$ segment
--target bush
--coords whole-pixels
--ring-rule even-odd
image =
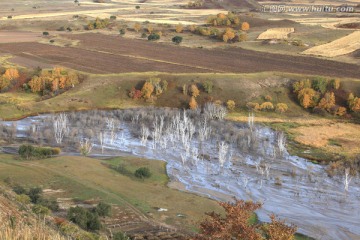
[[[21,145],[19,148],[18,152],[21,158],[28,159],[37,158],[39,159],[51,157],[53,155],[57,155],[61,153],[61,152],[60,148],[39,147],[34,147],[31,145]]]
[[[70,221],[76,224],[80,227],[85,230],[99,230],[101,227],[101,223],[100,223],[98,215],[95,213],[93,213],[86,209],[78,206],[74,207],[71,207],[68,212],[67,217]]]
[[[148,36],[148,40],[151,41],[159,40],[160,39],[160,35],[157,33],[152,33]]]
[[[32,203],[36,204],[41,202],[42,198],[41,193],[42,195],[42,189],[39,187],[35,187],[30,189],[27,195],[29,196]]]
[[[137,169],[134,174],[135,176],[136,177],[142,179],[151,177],[151,173],[149,168],[145,167],[140,167],[142,168]]]
[[[279,113],[283,113],[287,111],[288,109],[288,108],[287,104],[283,103],[279,103],[276,105],[276,109],[275,111]]]
[[[94,208],[94,212],[98,214],[100,216],[110,216],[111,212],[111,205],[108,204],[103,202],[101,202]]]
[[[125,233],[121,232],[118,232],[113,235],[113,240],[130,240],[130,239]]]
[[[256,111],[260,109],[260,107],[259,103],[249,102],[247,104],[246,102],[246,107],[250,110],[255,110]]]
[[[172,38],[172,42],[174,42],[176,44],[180,44],[182,42],[183,38],[180,36],[176,36]]]
[[[27,192],[25,188],[20,185],[15,185],[12,190],[17,194],[19,195],[26,194],[27,194]]]
[[[122,29],[119,30],[120,35],[125,35],[126,31],[123,27]]]
[[[141,38],[147,38],[147,34],[146,33],[142,33],[141,36]]]
[[[56,200],[50,200],[41,198],[40,201],[38,201],[40,205],[41,205],[48,208],[52,211],[57,211],[59,210],[59,206]]]
[[[111,20],[116,20],[117,17],[113,15],[111,16],[110,17]]]
[[[43,216],[48,215],[50,214],[50,210],[46,207],[41,205],[37,205],[37,204],[33,206],[32,209],[32,210],[35,214]]]
[[[233,111],[234,110],[236,105],[234,101],[232,100],[228,100],[226,103],[227,109],[231,111]]]
[[[136,5],[138,6],[135,6],[136,9],[140,9],[140,6]]]
[[[19,148],[18,152],[21,157],[24,158],[28,159],[33,156],[34,152],[34,147],[30,145],[21,145]]]
[[[263,110],[261,111],[266,110],[273,110],[274,108],[273,104],[270,102],[265,102],[260,105],[260,110]]]
[[[16,201],[21,203],[24,204],[29,204],[31,200],[30,197],[25,194],[19,194],[21,195],[17,195],[15,199],[16,199]]]
[[[49,32],[43,32],[43,36],[48,36],[49,34]]]

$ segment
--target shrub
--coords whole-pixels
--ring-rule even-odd
[[[138,6],[135,6],[136,9],[140,9],[140,6],[136,5]]]
[[[111,16],[110,17],[111,20],[116,20],[117,18],[117,17],[113,15]]]
[[[42,189],[39,187],[35,187],[30,189],[27,195],[28,195],[31,201],[31,202],[35,204],[40,203],[40,202],[42,199],[41,193],[42,195]]]
[[[31,200],[29,196],[25,194],[21,194],[16,196],[16,201],[21,203],[24,204],[29,204]]]
[[[113,240],[130,240],[130,239],[125,233],[121,232],[118,232],[113,235]]]
[[[101,224],[99,220],[97,213],[93,213],[86,209],[78,206],[75,207],[71,207],[68,212],[67,217],[70,221],[76,224],[80,227],[85,230],[98,230],[101,228]]]
[[[272,101],[272,97],[269,95],[267,95],[264,97],[266,101]]]
[[[119,34],[121,35],[125,35],[126,31],[123,27],[122,29],[119,30]]]
[[[175,44],[180,44],[182,42],[183,38],[180,36],[176,36],[172,38],[172,42],[177,43]]]
[[[246,102],[246,107],[250,110],[260,110],[260,106],[259,103],[249,102],[247,104]]]
[[[234,110],[236,105],[234,101],[232,100],[228,100],[226,103],[227,109],[231,111]]]
[[[49,34],[49,32],[43,32],[43,34],[42,32],[43,36],[48,36]]]
[[[103,202],[101,202],[94,208],[94,212],[95,212],[100,216],[110,216],[111,212],[111,205],[108,204]]]
[[[175,29],[175,30],[177,33],[181,33],[182,32],[184,28],[182,24],[178,24]]]
[[[40,201],[38,201],[40,205],[41,205],[48,208],[49,209],[53,211],[57,211],[59,210],[59,206],[56,200],[50,200],[41,198]]]
[[[37,204],[33,206],[32,209],[32,210],[35,214],[43,216],[51,214],[50,213],[50,211],[47,207],[40,205]]]
[[[152,33],[148,36],[148,40],[151,41],[159,40],[160,39],[160,35],[157,33]]]
[[[19,185],[15,185],[12,189],[15,193],[19,195],[26,194],[27,192],[25,188],[23,186]]]
[[[265,102],[260,105],[260,110],[264,111],[262,110],[268,110],[266,111],[271,110],[275,109],[274,108],[273,104],[270,102]]]
[[[142,33],[141,36],[141,38],[147,38],[147,34],[146,33]]]
[[[283,113],[287,111],[288,109],[288,108],[287,104],[283,103],[278,103],[276,106],[276,112],[281,113]]]
[[[53,43],[56,41],[52,39],[48,42]]]
[[[11,19],[12,19],[12,16],[10,15],[6,18]]]
[[[151,173],[149,168],[145,167],[140,167],[142,168],[137,169],[134,174],[135,176],[136,177],[142,179],[151,177]]]
[[[19,148],[18,152],[21,157],[27,159],[28,159],[34,155],[34,147],[30,145],[21,145]]]

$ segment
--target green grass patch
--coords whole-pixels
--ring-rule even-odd
[[[160,221],[167,219],[182,228],[192,230],[195,222],[195,225],[205,217],[204,213],[211,211],[221,211],[219,205],[213,200],[188,193],[168,188],[166,185],[168,181],[164,161],[149,160],[133,157],[121,157],[108,160],[100,160],[83,157],[60,156],[55,158],[29,161],[20,161],[11,155],[0,154],[0,182],[9,177],[12,181],[27,187],[38,186],[43,188],[62,189],[66,191],[57,197],[72,197],[80,200],[93,199],[100,199],[105,202],[117,204],[121,206],[131,205],[144,213],[151,213],[154,218]],[[134,171],[140,167],[147,167],[152,171],[152,176],[144,181],[135,179],[122,175],[103,164],[112,164],[116,165],[120,163],[126,164],[130,171]],[[167,208],[168,212],[158,212],[156,208]],[[177,217],[177,213],[187,216],[186,218]]]

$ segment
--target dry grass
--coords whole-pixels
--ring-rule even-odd
[[[360,129],[359,125],[350,123],[343,123],[330,122],[326,123],[319,123],[312,125],[307,126],[303,126],[289,130],[297,136],[293,139],[302,144],[326,150],[327,152],[336,153],[345,152],[350,155],[360,154]]]
[[[274,39],[287,39],[289,34],[294,32],[294,28],[271,28],[269,29],[268,29],[264,32],[259,35],[257,39],[261,40]]]
[[[303,52],[303,54],[314,55],[322,56],[327,57],[333,57],[347,54],[353,52],[358,49],[360,49],[360,31],[356,31],[344,37],[336,40],[332,42],[311,48]]]
[[[12,193],[1,187],[1,192],[6,192],[6,198],[5,195],[0,195],[0,240],[46,240],[50,239],[57,240],[64,240],[67,239],[63,237],[58,233],[52,229],[47,226],[44,219],[38,219],[31,214],[24,214],[24,212],[19,210],[17,206],[12,198],[14,197]]]
[[[34,223],[30,225],[23,221],[22,220],[18,222],[13,227],[9,217],[0,218],[0,239],[13,240],[50,240],[48,239],[57,240],[63,240],[67,239],[54,231],[49,229],[42,221],[38,220],[34,222]]]

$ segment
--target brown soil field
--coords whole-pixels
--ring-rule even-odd
[[[157,71],[162,72],[217,72],[242,73],[269,71],[290,72],[294,73],[320,75],[329,76],[358,78],[360,74],[360,70],[357,65],[342,63],[310,57],[300,56],[297,57],[285,55],[265,53],[237,48],[208,50],[208,49],[187,48],[179,46],[150,42],[142,40],[127,39],[117,36],[111,36],[91,33],[89,34],[66,35],[66,37],[75,40],[80,40],[78,46],[74,47],[59,47],[45,44],[35,43],[12,43],[0,44],[0,53],[6,53],[27,58],[49,64],[60,65],[71,68],[92,73],[108,73],[141,72]]]
[[[5,43],[24,42],[32,42],[37,41],[41,39],[41,34],[37,33],[30,32],[12,31],[0,31],[0,43]]]

